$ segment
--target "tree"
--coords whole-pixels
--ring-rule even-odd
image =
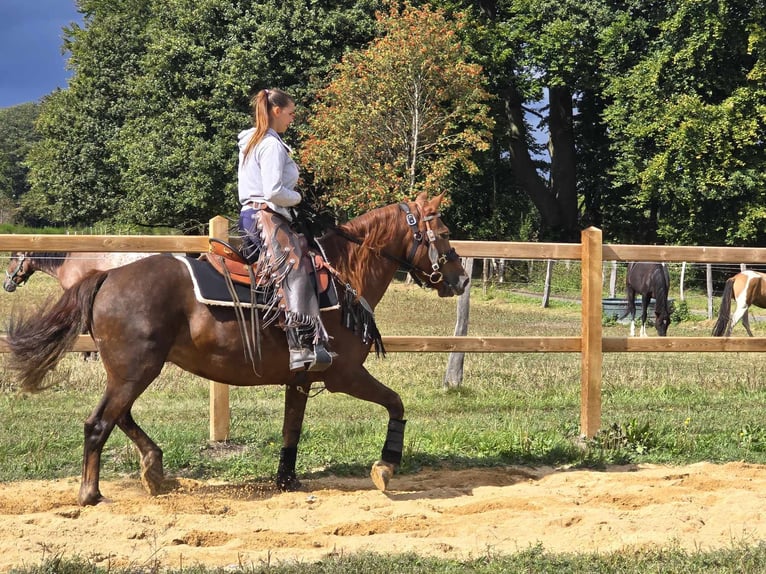
[[[615,74],[606,91],[612,100],[605,113],[613,140],[613,152],[617,161],[611,173],[625,207],[634,213],[633,225],[649,232],[638,238],[649,241],[741,245],[762,245],[766,239],[766,76],[765,10],[763,0],[678,0],[670,4],[664,17],[647,27],[646,35],[653,39],[639,59],[625,64],[616,58],[610,63],[622,73]]]
[[[478,4],[445,0],[439,4],[477,5],[476,27],[468,39],[476,50],[490,80],[490,90],[497,99],[492,113],[496,121],[493,144],[500,152],[495,154],[497,162],[509,161],[513,176],[512,184],[506,184],[505,194],[525,193],[539,212],[540,236],[547,239],[578,240],[581,225],[599,222],[598,198],[605,187],[605,165],[609,165],[607,136],[599,121],[600,89],[602,82],[598,49],[599,32],[610,20],[611,11],[604,1],[594,0],[583,2],[543,0],[482,0]],[[583,166],[598,165],[596,172],[585,172]]]
[[[461,15],[449,21],[442,11],[405,5],[401,11],[394,5],[389,13],[377,16],[382,34],[363,50],[346,54],[332,82],[320,92],[309,125],[310,135],[301,148],[301,160],[314,174],[315,182],[330,189],[329,203],[349,216],[426,191],[432,194],[449,191],[452,176],[461,170],[471,173],[478,170],[473,158],[475,152],[487,150],[492,126],[481,67],[470,61],[470,52],[458,40],[458,31],[464,24]]]
[[[248,97],[261,87],[280,86],[293,94],[298,102],[304,104],[345,49],[365,43],[374,31],[374,0],[348,0],[340,2],[297,0],[255,2],[232,0],[80,0],[85,25],[67,30],[65,44],[74,73],[68,89],[51,95],[44,103],[41,125],[43,140],[30,158],[32,189],[24,205],[27,218],[79,225],[102,221],[149,225],[169,225],[192,232],[212,215],[236,210],[236,135],[250,124]],[[347,43],[336,41],[339,34]]]
[[[39,138],[34,126],[40,107],[37,103],[26,103],[8,108],[0,109],[0,196],[16,201],[28,191],[28,185],[26,179],[27,169],[24,163],[28,150]]]
[[[42,140],[31,149],[28,157],[30,190],[22,200],[22,214],[29,223],[90,224],[100,221],[111,221],[119,210],[123,198],[120,173],[108,151],[119,142],[119,130],[132,106],[128,89],[132,78],[140,73],[139,62],[147,43],[146,29],[151,13],[150,8],[151,0],[79,0],[79,8],[83,15],[83,27],[76,24],[64,29],[64,49],[70,53],[69,65],[74,71],[68,89],[56,91],[44,99],[37,128]]]

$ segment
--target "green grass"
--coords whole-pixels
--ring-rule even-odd
[[[442,384],[448,354],[433,353],[392,353],[385,359],[368,359],[369,372],[402,395],[408,420],[402,473],[414,473],[425,467],[470,467],[514,464],[600,467],[611,463],[650,462],[681,464],[698,461],[766,463],[766,422],[762,419],[766,392],[762,353],[628,353],[603,356],[603,430],[583,448],[578,443],[580,404],[580,357],[577,353],[468,354],[465,358],[464,380],[460,388],[445,390]],[[231,438],[225,450],[208,444],[208,383],[168,364],[159,379],[139,398],[133,410],[136,420],[163,449],[167,474],[200,478],[270,480],[274,475],[281,441],[282,387],[231,388],[230,399],[232,415]],[[82,453],[82,423],[98,401],[105,377],[100,363],[84,363],[77,354],[69,354],[57,370],[55,387],[41,394],[29,396],[16,393],[7,356],[0,356],[0,481],[79,476]],[[556,556],[539,550],[463,563],[411,556],[359,556],[328,559],[317,565],[300,565],[301,573],[369,571],[436,572],[748,572],[765,559],[763,547],[759,546],[692,554],[674,549],[656,549],[635,554]],[[341,475],[364,476],[379,455],[386,433],[385,409],[342,395],[320,392],[309,401],[296,471],[302,476]],[[547,310],[540,307],[540,299],[493,287],[485,292],[477,286],[472,297],[469,335],[568,336],[580,334],[580,306],[575,301],[555,299]],[[452,335],[456,303],[409,285],[394,284],[376,312],[383,335]],[[130,442],[117,430],[104,448],[103,478],[138,474],[138,459]],[[14,305],[31,305],[58,290],[48,278],[35,276],[27,288],[0,297],[0,316],[7,316]],[[95,567],[73,559],[56,559],[20,572],[103,572]],[[708,336],[712,321],[697,319],[671,325],[672,336]],[[604,335],[626,336],[627,325],[606,324]],[[297,567],[268,567],[243,572],[297,572]],[[183,572],[217,572],[186,568]],[[695,310],[700,299],[689,298]]]
[[[509,556],[497,556],[490,554],[481,558],[463,562],[425,557],[410,553],[397,555],[367,553],[329,557],[315,563],[264,564],[239,568],[208,568],[201,566],[192,566],[179,569],[164,569],[159,564],[139,567],[117,568],[101,568],[84,559],[53,557],[42,560],[40,564],[12,570],[12,574],[132,574],[267,574],[358,574],[364,572],[394,572],[405,574],[441,573],[506,574],[558,574],[562,572],[577,574],[630,574],[665,573],[746,574],[762,572],[766,561],[766,545],[761,544],[753,546],[737,546],[712,552],[689,552],[673,547],[604,554],[550,554],[538,546]]]

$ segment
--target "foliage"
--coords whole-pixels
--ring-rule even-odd
[[[654,19],[644,22],[642,33],[652,39],[636,61],[634,54],[625,54],[612,63],[618,72],[607,87],[607,93],[613,100],[604,113],[613,136],[613,148],[617,162],[612,173],[617,189],[624,189],[625,208],[633,213],[634,224],[650,232],[637,235],[638,240],[692,243],[704,237],[708,244],[760,245],[766,237],[766,213],[763,208],[766,183],[766,84],[763,80],[764,56],[764,17],[766,6],[762,1],[736,0],[678,0],[650,15]]]
[[[475,152],[487,150],[489,131],[493,125],[486,102],[489,95],[482,89],[483,79],[481,68],[470,62],[471,54],[459,40],[458,33],[464,24],[462,15],[456,14],[453,20],[446,19],[443,11],[406,5],[400,10],[393,4],[390,13],[377,16],[382,34],[364,50],[348,53],[338,67],[336,76],[327,88],[320,91],[309,126],[310,135],[302,148],[302,160],[314,172],[317,182],[331,189],[328,202],[352,217],[375,207],[412,197],[423,190],[432,195],[450,190],[450,177],[458,168],[474,174],[478,169],[472,157]]]
[[[34,123],[39,113],[40,106],[35,103],[27,103],[11,107],[0,109],[0,198],[6,199],[18,199],[27,191],[28,187],[26,180],[27,169],[24,162],[28,150],[39,137],[34,128]]]
[[[373,0],[351,0],[344,2],[321,2],[297,0],[250,3],[239,0],[118,0],[81,0],[85,24],[65,30],[65,47],[71,52],[70,63],[75,72],[68,90],[54,93],[44,101],[39,130],[44,140],[30,154],[32,189],[21,202],[27,221],[85,224],[109,220],[146,225],[169,225],[192,232],[213,215],[236,210],[236,134],[250,124],[248,96],[263,87],[280,86],[303,103],[344,51],[365,42],[374,32],[373,13],[378,4]]]

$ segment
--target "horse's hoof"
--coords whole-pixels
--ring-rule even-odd
[[[108,503],[112,501],[103,497],[99,491],[94,492],[96,493],[83,493],[81,492],[78,496],[78,504],[81,506],[95,506],[104,503]]]
[[[378,461],[372,465],[370,476],[377,489],[381,491],[386,491],[389,480],[393,477],[395,471],[395,467],[393,464],[382,461]]]
[[[289,476],[279,477],[276,481],[276,485],[279,490],[283,492],[294,492],[298,491],[302,488],[302,484],[298,478],[294,475]]]
[[[148,467],[143,468],[141,474],[141,482],[146,491],[152,496],[155,496],[163,492],[164,473],[161,466],[152,465]]]

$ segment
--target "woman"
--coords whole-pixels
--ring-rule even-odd
[[[300,171],[290,155],[292,150],[282,140],[279,134],[284,133],[295,117],[295,102],[289,95],[279,89],[265,89],[258,92],[251,101],[254,127],[241,132],[238,137],[239,149],[238,192],[241,205],[239,227],[243,235],[243,253],[251,263],[258,262],[258,271],[267,273],[273,283],[273,298],[264,316],[264,324],[268,324],[278,319],[286,332],[290,354],[289,366],[292,371],[322,371],[331,365],[332,358],[327,349],[328,335],[321,321],[317,295],[310,276],[312,263],[307,256],[307,243],[304,236],[295,232],[290,225],[293,215],[290,208],[300,203],[302,197],[295,189]]]

